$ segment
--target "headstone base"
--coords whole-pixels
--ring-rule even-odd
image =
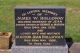
[[[64,46],[17,46],[14,44],[13,44],[11,53],[68,53],[68,48],[67,44]]]

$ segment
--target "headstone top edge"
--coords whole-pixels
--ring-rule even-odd
[[[25,8],[29,9],[33,9],[32,8],[36,9],[40,8],[38,9],[44,9],[42,8],[47,9],[53,8],[56,9],[60,8],[58,9],[65,9],[65,7],[63,6],[16,6],[15,9],[27,9]]]

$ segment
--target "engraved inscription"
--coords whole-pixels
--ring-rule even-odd
[[[48,46],[53,45],[59,43],[60,45],[60,42],[63,38],[64,40],[64,30],[65,26],[64,28],[65,24],[65,9],[46,9],[42,8],[44,9],[16,9],[15,13],[16,13],[15,19],[16,21],[15,22],[16,36],[15,35],[16,39],[16,44],[19,45],[36,45],[34,46],[39,45],[39,46],[43,45],[47,46],[48,44]]]

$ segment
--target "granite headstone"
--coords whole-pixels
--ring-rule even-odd
[[[45,53],[43,52],[48,53],[68,53],[68,48],[67,46],[64,38],[65,34],[65,8],[63,7],[23,7],[19,6],[15,8],[15,43],[13,44],[12,51],[14,53],[14,52],[19,53],[23,53],[21,52],[28,53],[39,53],[39,51],[41,51],[40,53]],[[20,51],[17,51],[18,50]]]

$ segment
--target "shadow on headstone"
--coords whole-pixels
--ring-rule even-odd
[[[69,38],[65,38],[67,44],[69,48],[72,46],[73,42],[72,38],[70,36]]]

